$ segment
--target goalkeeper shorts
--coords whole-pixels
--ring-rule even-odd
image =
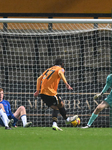
[[[112,107],[112,92],[107,96],[107,98],[103,99],[110,105],[108,106]]]

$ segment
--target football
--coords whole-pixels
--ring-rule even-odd
[[[74,121],[70,123],[75,127],[79,125],[80,125],[80,118],[78,118]]]

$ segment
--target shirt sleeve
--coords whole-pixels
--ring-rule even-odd
[[[65,84],[66,82],[67,84],[67,81],[64,75],[64,69],[62,69],[58,71],[58,74]]]
[[[110,85],[106,84],[103,89],[101,93],[104,93],[109,89]]]
[[[40,88],[40,87],[43,76],[41,75],[37,80],[37,84],[36,88],[39,92]]]
[[[112,76],[108,75],[107,79],[106,80],[106,84],[103,89],[102,92],[103,93],[105,93],[110,87],[112,80]]]

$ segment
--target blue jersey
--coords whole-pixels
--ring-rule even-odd
[[[0,103],[3,104],[5,111],[8,117],[12,117],[13,115],[11,111],[10,103],[6,100],[2,100]]]
[[[11,125],[15,126],[17,121],[19,120],[16,118],[15,117],[12,113],[11,110],[10,103],[6,100],[2,100],[0,103],[3,104],[5,111],[9,119],[13,119],[14,121],[15,122]],[[4,124],[0,118],[0,125],[4,126]]]

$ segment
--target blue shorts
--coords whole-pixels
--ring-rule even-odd
[[[104,101],[105,101],[110,105],[108,106],[112,107],[112,92],[110,92],[110,93],[107,97],[107,99],[106,97]]]
[[[13,122],[12,126],[15,126],[16,122],[17,124],[18,119],[14,117],[14,115],[10,116],[8,116],[9,119],[13,119],[14,120],[14,124]],[[2,120],[1,119],[0,117],[0,124],[1,126],[5,126]]]

